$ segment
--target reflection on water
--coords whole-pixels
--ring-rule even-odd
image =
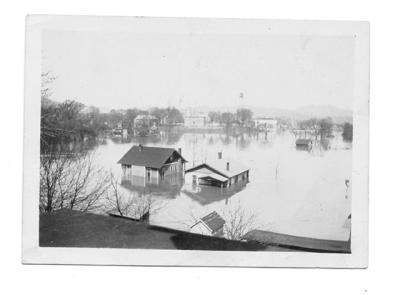
[[[224,200],[226,205],[228,204],[228,200],[235,194],[246,188],[246,184],[235,184],[228,187],[222,188],[213,186],[201,185],[186,185],[182,192],[201,205],[208,205],[212,203],[217,202]],[[190,181],[186,181],[186,183],[190,183]]]
[[[185,133],[182,129],[173,129],[163,130],[156,136],[123,138],[119,137],[110,138],[102,142],[93,142],[90,148],[95,151],[95,161],[97,165],[111,171],[121,178],[121,168],[116,162],[135,144],[176,148],[182,148],[182,154],[188,161],[186,168],[216,158],[218,152],[223,151],[223,157],[232,158],[250,167],[250,181],[247,185],[226,190],[214,187],[192,187],[191,180],[185,182],[181,177],[171,177],[157,182],[136,176],[122,181],[122,187],[128,191],[153,196],[163,203],[162,209],[149,218],[151,223],[186,230],[192,226],[190,216],[202,217],[213,211],[222,212],[230,205],[239,202],[244,208],[257,216],[260,228],[283,233],[320,238],[347,240],[350,231],[341,226],[351,212],[350,208],[351,196],[346,197],[349,190],[344,180],[351,179],[351,168],[352,156],[351,143],[343,142],[341,134],[337,133],[333,137],[314,142],[310,149],[302,150],[296,149],[296,136],[289,131],[278,133],[268,132],[243,133],[231,132],[215,132],[211,133],[197,132]]]
[[[174,198],[179,195],[180,192],[184,183],[184,179],[180,175],[176,174],[177,175],[167,175],[162,178],[158,179],[153,177],[135,176],[123,177],[121,180],[121,185],[128,190],[132,192],[136,192],[140,196],[144,195],[159,196],[166,198]]]

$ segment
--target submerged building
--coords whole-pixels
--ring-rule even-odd
[[[222,159],[222,153],[220,152],[217,159],[213,161],[209,161],[195,166],[185,171],[186,177],[191,177],[193,185],[204,185],[217,186],[223,188],[229,187],[232,185],[241,183],[242,184],[246,184],[249,180],[249,168],[238,162],[232,159]]]
[[[262,131],[276,131],[278,124],[277,120],[272,118],[255,118],[254,121],[254,127],[259,130]]]
[[[312,140],[307,138],[300,138],[296,140],[296,147],[301,148],[310,148],[312,145]]]
[[[205,128],[207,125],[207,116],[203,115],[191,115],[189,116],[185,116],[184,119],[184,126],[188,128]]]
[[[167,175],[176,174],[180,174],[183,176],[185,169],[185,164],[187,161],[182,157],[180,148],[178,151],[172,148],[154,147],[144,146],[140,144],[132,147],[118,162],[121,166],[123,173],[123,179],[128,179],[132,176],[142,176],[147,180],[153,179],[157,180],[162,179]]]

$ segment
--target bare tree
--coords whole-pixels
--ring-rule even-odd
[[[110,176],[111,191],[107,198],[106,209],[108,213],[115,213],[121,216],[125,217],[132,216],[134,212],[134,207],[135,203],[133,198],[128,198],[125,192],[121,191],[119,187],[118,180],[114,176],[112,172]]]
[[[224,228],[225,238],[233,240],[243,240],[245,235],[250,231],[256,229],[256,215],[253,213],[246,212],[244,208],[241,205],[239,201],[236,205],[232,205],[227,208],[224,212],[223,216],[226,222]]]
[[[82,211],[93,211],[100,210],[102,206],[101,198],[105,195],[109,186],[109,182],[107,174],[101,169],[97,169],[93,166],[92,159],[92,155],[87,153],[83,154],[75,155],[62,154],[61,152],[52,152],[52,153],[41,155],[40,184],[40,210],[43,212],[50,212],[54,210],[65,208]]]
[[[111,172],[110,180],[111,186],[111,191],[107,198],[106,209],[107,213],[113,213],[124,217],[128,217],[143,221],[147,220],[151,214],[155,214],[162,207],[149,195],[141,195],[137,196],[128,193],[120,189],[118,178],[117,180]]]
[[[60,186],[60,181],[63,177],[65,173],[66,168],[69,164],[69,161],[67,157],[63,157],[55,153],[45,155],[41,155],[40,164],[41,164],[40,171],[40,211],[45,212],[50,212],[56,208],[63,208],[64,196],[61,195],[59,190]]]
[[[41,96],[42,100],[46,100],[50,98],[52,94],[52,91],[50,86],[54,81],[57,78],[49,71],[45,72],[42,72],[41,77]]]

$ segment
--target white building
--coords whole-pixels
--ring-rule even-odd
[[[184,119],[184,126],[190,128],[202,128],[206,127],[207,123],[207,116],[201,115],[192,115],[188,116],[185,116]]]
[[[255,118],[254,120],[255,128],[256,128],[263,131],[276,131],[277,127],[277,120],[272,118]]]
[[[247,184],[249,180],[249,167],[248,167],[233,159],[226,158],[222,159],[222,152],[218,152],[218,159],[214,160],[210,160],[195,166],[185,171],[186,178],[192,179],[192,185],[201,185],[216,186],[222,188],[226,188],[236,184]]]

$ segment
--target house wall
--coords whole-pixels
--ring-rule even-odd
[[[205,127],[206,125],[206,117],[201,117],[203,116],[197,117],[193,117],[187,116],[189,117],[184,117],[184,126],[188,127],[195,128]]]
[[[125,180],[133,176],[138,176],[148,178],[152,178],[157,179],[159,176],[159,170],[151,168],[141,166],[129,165],[121,165],[122,169],[123,177]]]
[[[145,167],[132,165],[124,165],[122,164],[121,166],[123,174],[123,177],[136,176],[144,176],[145,174]]]
[[[184,172],[184,165],[180,157],[177,161],[169,163],[165,165],[160,169],[160,174],[162,175],[181,174]]]

